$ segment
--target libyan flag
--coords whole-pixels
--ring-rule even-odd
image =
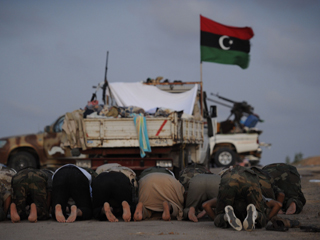
[[[249,54],[250,50],[250,44],[249,40],[254,36],[253,30],[249,27],[234,27],[223,25],[200,15],[201,37],[200,36],[201,50],[201,61],[237,65],[244,69],[248,67],[250,58]]]

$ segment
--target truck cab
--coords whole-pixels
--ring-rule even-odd
[[[0,162],[16,170],[18,170],[30,166],[37,168],[43,167],[54,169],[67,163],[71,163],[75,164],[79,161],[81,161],[87,157],[86,155],[82,155],[75,157],[70,150],[64,149],[60,146],[62,134],[62,127],[64,120],[64,114],[55,120],[52,124],[45,127],[43,132],[34,134],[30,134],[1,138],[0,141]]]

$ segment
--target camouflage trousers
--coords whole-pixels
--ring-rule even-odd
[[[16,204],[17,211],[21,219],[25,219],[29,216],[25,208],[32,203],[36,204],[38,220],[46,220],[49,216],[49,212],[47,206],[47,176],[39,170],[35,169],[26,169],[19,172],[12,178],[12,182],[13,194],[12,202]]]
[[[301,184],[300,175],[295,167],[287,164],[281,163],[276,164],[271,164],[264,167],[263,170],[267,171],[272,178],[273,184],[282,190],[285,194],[285,198],[283,204],[283,210],[286,211],[292,202],[296,202],[296,214],[301,212],[306,202],[304,195],[301,189]]]
[[[225,228],[230,226],[225,218],[225,207],[229,205],[233,207],[235,215],[243,222],[247,215],[247,211],[246,209],[249,204],[253,204],[256,208],[258,214],[258,218],[256,219],[257,227],[265,227],[267,220],[265,213],[265,208],[260,186],[258,178],[256,174],[252,172],[244,171],[240,168],[236,168],[231,172],[227,172],[222,176],[219,188],[217,206],[215,210],[216,214],[216,218],[214,220],[216,226],[219,227]],[[240,169],[240,171],[236,170]]]

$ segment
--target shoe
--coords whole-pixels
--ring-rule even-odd
[[[255,206],[253,204],[249,204],[247,207],[247,216],[244,221],[243,224],[243,226],[246,231],[252,231],[255,227],[255,221],[257,217],[257,212]]]
[[[234,211],[232,207],[232,206],[229,205],[225,207],[225,211],[228,221],[228,222],[235,230],[240,231],[242,230],[242,225],[240,220],[235,216]]]

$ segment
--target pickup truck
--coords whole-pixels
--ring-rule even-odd
[[[167,117],[147,118],[146,119],[151,149],[151,153],[146,153],[146,157],[142,158],[140,155],[139,143],[134,123],[132,118],[109,118],[103,119],[85,118],[81,119],[84,127],[85,144],[85,148],[78,147],[66,147],[62,144],[65,138],[65,133],[63,130],[63,125],[65,121],[65,115],[60,116],[53,124],[45,127],[42,133],[3,138],[0,139],[0,162],[18,170],[27,166],[31,166],[39,168],[48,168],[55,169],[65,164],[70,163],[80,166],[95,169],[99,166],[106,163],[117,163],[131,168],[137,172],[152,166],[159,166],[166,167],[174,171],[176,175],[186,165],[192,161],[198,163],[208,165],[210,160],[208,139],[204,137],[204,120],[185,119],[179,118],[176,112]]]
[[[0,139],[0,162],[8,166],[17,170],[29,166],[35,167],[36,168],[45,167],[54,169],[67,163],[71,163],[75,164],[79,161],[81,161],[88,156],[82,155],[75,157],[73,156],[71,150],[61,148],[62,127],[64,120],[64,115],[62,115],[53,123],[45,127],[43,132],[35,134],[29,134],[18,136],[6,137]]]

